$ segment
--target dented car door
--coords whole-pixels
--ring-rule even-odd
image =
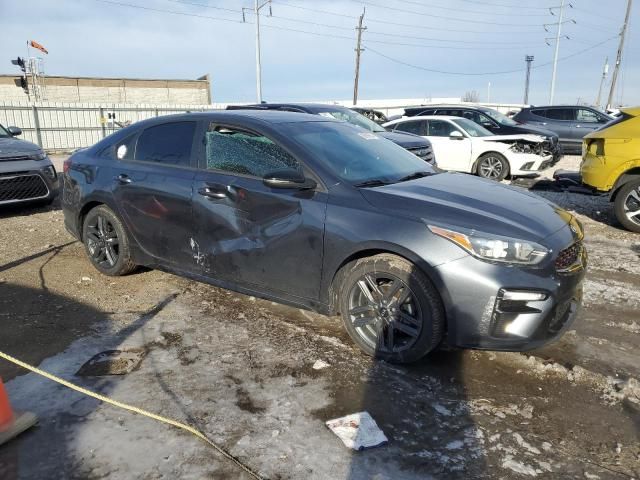
[[[280,146],[260,134],[212,124],[204,132],[203,162],[194,182],[193,210],[196,232],[192,241],[194,261],[198,263],[204,275],[247,288],[310,299],[318,299],[322,267],[323,238],[326,203],[326,193],[314,190],[276,189],[263,184],[263,177],[270,172],[290,168],[301,168],[300,164]]]

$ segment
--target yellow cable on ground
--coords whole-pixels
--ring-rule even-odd
[[[12,363],[39,375],[73,390],[106,403],[153,419],[187,431],[202,440],[226,458],[234,463],[244,471],[257,480],[267,480],[251,469],[230,453],[206,437],[206,435],[193,427],[159,415],[149,412],[137,407],[120,402],[78,386],[56,376],[32,366],[0,351],[0,357]]]

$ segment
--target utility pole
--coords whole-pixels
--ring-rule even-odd
[[[595,107],[600,107],[601,95],[603,87],[608,71],[609,67],[608,62],[608,57],[606,57],[599,88],[597,96],[595,103]]]
[[[362,32],[368,28],[362,26],[366,10],[363,10],[362,14],[359,18],[358,26],[356,27],[357,33],[356,57],[355,72],[354,84],[353,97],[353,105],[357,105],[360,64],[361,53],[363,50],[361,47],[361,42]]]
[[[530,77],[531,65],[534,60],[534,56],[528,55],[526,57],[525,55],[526,67],[526,73],[525,86],[524,99],[523,103],[524,105],[528,105],[529,104],[528,99],[529,95]]]
[[[256,77],[257,99],[258,103],[262,103],[262,93],[261,70],[261,57],[260,34],[260,10],[267,5],[269,5],[269,16],[272,16],[271,5],[271,0],[267,0],[263,3],[259,5],[259,0],[255,0],[253,11],[256,18],[255,24],[256,26]],[[252,9],[242,8],[243,22],[245,21],[245,10],[250,10]]]
[[[559,50],[564,11],[565,0],[561,0],[559,18],[557,25],[557,29],[555,45],[555,50],[553,63],[552,78],[551,82],[549,104],[553,105],[554,98],[556,77],[557,69],[557,65]]]
[[[627,0],[627,6],[626,13],[623,26],[620,35],[620,41],[617,53],[615,67],[612,76],[611,86],[607,103],[607,107],[611,107],[613,101],[619,68],[621,63],[625,37],[630,15],[632,0]]]

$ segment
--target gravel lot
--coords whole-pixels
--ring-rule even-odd
[[[544,191],[535,192],[577,213],[585,225],[590,262],[583,309],[572,329],[558,343],[528,354],[469,351],[438,351],[413,366],[395,366],[370,360],[354,348],[338,320],[200,284],[158,271],[144,270],[123,278],[102,277],[87,261],[82,247],[65,231],[59,207],[1,210],[0,220],[0,350],[111,397],[196,426],[251,467],[271,479],[304,479],[547,478],[606,479],[640,477],[640,243],[640,236],[620,229],[605,198]],[[80,478],[84,479],[249,478],[234,465],[193,436],[154,421],[100,403],[0,361],[0,371],[15,407],[38,413],[40,425],[0,449],[0,479]],[[323,424],[329,419],[364,410],[369,411],[390,440],[386,446],[362,452],[350,452]],[[105,350],[143,348],[146,354],[138,369],[122,376],[82,377],[75,374],[88,359]],[[577,168],[578,158],[567,156],[557,168]],[[311,367],[319,359],[330,365],[319,371]]]

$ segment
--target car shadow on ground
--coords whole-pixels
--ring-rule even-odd
[[[58,197],[51,203],[34,202],[15,204],[9,204],[0,206],[0,219],[12,217],[28,216],[34,214],[43,213],[55,210],[60,210],[61,206],[60,201],[60,197]]]
[[[391,480],[432,478],[480,478],[487,470],[485,457],[483,433],[477,427],[468,410],[464,371],[464,351],[449,348],[445,341],[431,353],[414,363],[395,365],[380,361],[372,362],[368,375],[350,389],[344,389],[340,394],[357,398],[336,400],[336,405],[359,405],[359,410],[369,412],[389,439],[388,445],[375,449],[367,450],[353,454],[348,480],[365,480],[378,477]],[[416,291],[422,287],[417,282],[408,282],[409,290]],[[344,411],[335,411],[333,418],[351,413]]]
[[[70,347],[75,340],[85,337],[95,328],[108,326],[111,322],[106,314],[90,306],[53,293],[46,288],[36,289],[8,283],[0,284],[0,320],[2,327],[0,338],[0,350],[35,366]],[[56,403],[70,397],[62,395],[64,388],[44,379],[35,377],[29,384],[21,384],[31,392],[29,396],[36,396],[34,412],[40,417],[38,425],[6,444],[0,447],[0,479],[13,480],[19,478],[87,478],[87,473],[72,446],[76,441],[73,431],[102,403],[74,392],[70,406]],[[109,336],[108,342],[118,344],[140,329],[157,315],[163,308],[174,300],[177,294],[171,294],[131,323]],[[107,377],[94,377],[82,378],[66,372],[61,376],[73,383],[108,396],[117,385],[117,380]],[[0,360],[0,376],[6,382],[28,372],[4,360]],[[21,403],[12,401],[14,410],[21,410]],[[76,370],[79,366],[64,366]]]

